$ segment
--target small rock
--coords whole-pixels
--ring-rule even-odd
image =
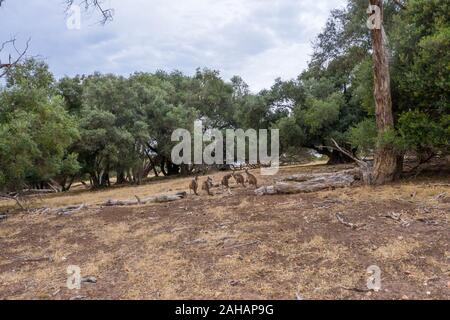
[[[426,292],[427,295],[431,295],[431,292],[429,291]]]
[[[77,296],[70,298],[70,300],[84,300],[88,297],[84,296]]]
[[[403,295],[401,299],[404,300],[409,300],[409,297],[407,295]]]

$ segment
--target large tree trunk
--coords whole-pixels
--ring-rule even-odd
[[[374,73],[374,91],[376,118],[378,133],[380,138],[387,132],[394,129],[394,121],[393,117],[391,93],[388,50],[386,46],[385,31],[381,22],[381,28],[371,30],[373,51]],[[374,184],[383,184],[394,180],[398,177],[401,170],[399,166],[399,154],[392,145],[383,144],[378,147],[375,156],[375,161],[372,176],[372,180]],[[378,6],[381,10],[381,19],[383,19],[383,0],[370,0],[370,4]]]
[[[125,172],[123,170],[119,170],[117,173],[117,179],[116,184],[121,185],[126,183]]]

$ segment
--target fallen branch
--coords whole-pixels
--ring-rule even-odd
[[[365,288],[349,287],[342,286],[339,288],[341,288],[348,291],[353,291],[361,293],[366,293],[372,291],[372,289]]]
[[[387,218],[388,218],[400,223],[403,227],[408,227],[410,224],[411,223],[405,220],[401,217],[403,213],[397,213],[391,212],[384,217]]]
[[[136,199],[124,200],[118,200],[110,199],[103,204],[103,206],[124,206],[139,205],[151,203],[161,203],[177,201],[187,197],[187,192],[180,192],[172,195],[164,195],[154,196],[146,198],[140,198],[135,196]]]
[[[224,247],[224,249],[233,249],[251,245],[258,244],[259,242],[257,239],[256,241],[248,242],[250,243],[239,244],[227,247]]]
[[[354,224],[349,222],[345,220],[344,216],[340,213],[336,213],[335,215],[337,220],[341,223],[353,229],[357,229],[361,227],[365,226],[365,224]]]
[[[360,159],[347,150],[339,146],[339,144],[333,139],[331,139],[336,148],[342,153],[346,155],[352,159],[357,163],[361,170],[362,174],[362,179],[366,184],[371,185],[372,183],[372,169],[371,164],[367,162]]]
[[[43,194],[48,194],[55,193],[59,192],[53,189],[26,189],[28,190],[23,190],[22,193],[24,195]]]
[[[418,218],[416,221],[424,223],[427,225],[431,225],[435,226],[439,225],[439,223],[432,219],[426,218]]]
[[[5,194],[1,193],[0,195],[0,199],[1,198],[9,200],[14,200],[18,206],[19,206],[21,210],[25,211],[29,212],[28,211],[22,203],[20,199],[20,195],[19,194],[13,195]]]
[[[1,255],[8,260],[10,260],[15,263],[15,262],[20,263],[30,263],[47,261],[49,262],[53,262],[53,258],[49,256],[39,257],[34,258],[32,257],[6,257],[5,255]]]
[[[31,213],[40,214],[44,214],[50,211],[51,211],[51,209],[47,207],[43,208],[36,209]]]
[[[69,215],[77,211],[79,211],[87,208],[89,207],[85,204],[82,204],[78,205],[72,205],[56,209],[50,211],[53,213],[60,215]]]
[[[30,210],[29,213],[34,214],[44,214],[48,213],[50,214],[65,215],[69,215],[75,212],[85,209],[89,207],[85,204],[80,204],[78,205],[71,205],[64,207],[52,209],[48,207],[39,208],[33,209]]]

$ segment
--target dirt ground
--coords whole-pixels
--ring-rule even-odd
[[[233,196],[214,188],[215,196],[190,196],[177,202],[127,207],[102,207],[95,205],[111,197],[121,199],[187,189],[189,179],[173,179],[150,183],[144,186],[117,188],[95,192],[79,191],[37,199],[33,205],[57,207],[69,204],[88,203],[92,208],[64,216],[45,214],[8,214],[8,218],[0,221],[0,299],[295,299],[299,297],[306,299],[450,299],[450,198],[449,176],[441,175],[436,177],[420,178],[382,187],[355,187],[304,194],[255,197],[252,190],[233,186]],[[80,290],[69,290],[66,285],[69,265],[78,265],[83,276],[95,276],[97,283],[83,283]],[[283,169],[278,176],[259,179],[265,185],[291,173],[330,171],[328,166],[300,166]],[[381,268],[381,290],[377,292],[367,290],[367,268],[373,264]],[[338,221],[335,213],[340,213],[349,222],[359,227],[352,228]],[[0,202],[0,214],[12,203]],[[224,173],[213,175],[216,183]],[[386,216],[400,217],[399,221]]]

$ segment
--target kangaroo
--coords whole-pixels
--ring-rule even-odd
[[[244,176],[238,173],[235,173],[234,169],[232,174],[235,180],[238,185],[241,184],[244,188],[245,186],[245,181]]]
[[[205,190],[206,191],[208,195],[212,196],[213,195],[211,191],[209,190],[212,188],[213,184],[212,180],[209,176],[206,181],[203,182],[202,186],[202,190]]]
[[[193,193],[198,196],[197,190],[198,188],[198,176],[195,176],[195,178],[191,180],[190,184],[189,185],[189,191],[191,195],[191,191],[195,192]]]
[[[230,174],[226,174],[222,179],[221,183],[222,191],[223,193],[223,189],[224,187],[228,189],[229,194],[233,194],[232,193],[229,186],[229,182],[230,178],[234,175]]]
[[[248,172],[248,169],[245,169],[245,173],[247,174],[247,180],[249,184],[249,185],[253,185],[256,189],[257,187],[257,178],[252,174]]]

